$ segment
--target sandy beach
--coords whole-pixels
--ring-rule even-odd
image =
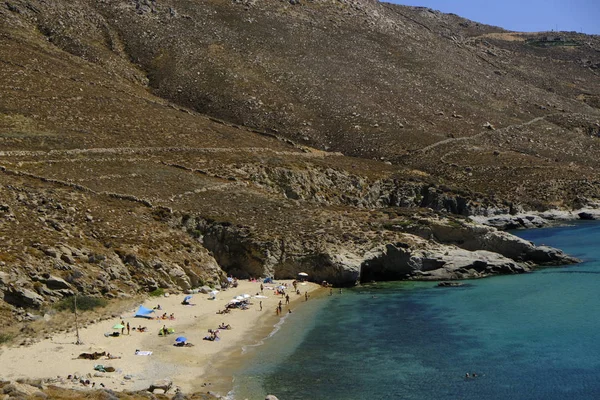
[[[290,280],[264,285],[264,290],[260,298],[260,282],[240,281],[238,287],[221,291],[213,301],[207,294],[194,294],[189,305],[182,305],[185,294],[171,294],[167,297],[151,297],[142,304],[148,308],[153,308],[160,304],[162,310],[153,312],[154,317],[174,313],[175,320],[134,318],[137,307],[121,315],[80,329],[81,346],[76,344],[75,330],[59,334],[26,347],[3,347],[0,351],[0,379],[15,380],[21,378],[42,378],[52,380],[55,385],[68,388],[86,389],[91,387],[91,383],[115,390],[138,390],[147,389],[151,383],[164,379],[172,380],[174,389],[178,388],[187,393],[210,390],[225,396],[229,380],[225,375],[220,383],[205,380],[208,375],[214,380],[214,370],[220,367],[241,352],[242,346],[252,344],[268,331],[280,318],[275,311],[280,300],[283,304],[283,316],[290,308],[301,307],[305,299],[305,292],[311,293],[319,289],[319,285],[312,283],[299,284],[300,296],[293,292]],[[247,310],[235,309],[226,314],[217,314],[232,298],[243,294],[251,294],[250,305]],[[79,353],[105,351],[118,358],[110,359],[103,357],[97,360],[77,359]],[[209,329],[216,329],[222,323],[231,325],[232,329],[219,331],[220,341],[203,340]],[[285,298],[275,294],[275,288],[282,283],[289,284],[290,305],[286,306]],[[115,337],[104,335],[119,330],[112,327],[122,322],[130,324],[130,333]],[[175,347],[175,338],[184,336],[192,347]],[[66,379],[70,375],[77,375],[91,382],[89,386],[84,385],[73,379]],[[99,372],[93,368],[99,364],[105,367],[113,367],[115,372]],[[158,335],[164,325],[175,332],[166,336]],[[137,330],[139,325],[148,328],[144,333]]]

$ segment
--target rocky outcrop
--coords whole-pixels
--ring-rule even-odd
[[[473,223],[451,221],[444,219],[434,219],[415,227],[412,232],[424,238],[433,239],[442,244],[451,244],[466,250],[473,251],[483,250],[501,255],[517,262],[528,262],[538,265],[551,265],[570,264],[579,261],[557,249],[545,246],[536,246],[530,242],[504,231],[499,231],[495,228]]]
[[[473,214],[470,217],[473,221],[502,230],[539,228],[564,223],[569,221],[588,220],[595,220],[600,219],[600,204],[594,203],[587,205],[595,208],[583,208],[571,211],[567,210],[549,210],[541,212],[530,211],[513,214],[502,213],[500,209],[498,213],[486,213],[478,215]]]
[[[12,284],[4,294],[4,301],[14,306],[24,308],[32,308],[37,309],[41,307],[44,303],[44,298],[35,292],[29,289],[22,287],[18,287]]]
[[[361,281],[382,280],[416,279],[425,280],[440,280],[478,278],[491,275],[519,273],[529,271],[529,267],[521,265],[510,259],[499,254],[484,250],[470,251],[450,246],[439,245],[431,246],[425,242],[421,242],[422,248],[412,248],[401,243],[386,245],[369,252],[366,256],[361,269]]]
[[[303,240],[301,235],[288,235],[277,240],[264,240],[243,228],[227,224],[210,223],[205,220],[187,217],[184,225],[188,231],[200,232],[203,243],[212,253],[219,264],[227,273],[243,278],[254,276],[273,276],[277,279],[284,278],[295,278],[300,271],[308,273],[312,281],[325,281],[342,286],[353,285],[358,281],[415,279],[428,280],[447,280],[477,278],[500,274],[512,274],[526,272],[536,265],[553,265],[573,263],[578,261],[553,248],[535,245],[506,232],[499,231],[494,228],[464,221],[434,217],[421,218],[406,232],[391,231],[378,238],[367,241],[357,236],[356,241],[340,242],[326,235],[317,241]]]

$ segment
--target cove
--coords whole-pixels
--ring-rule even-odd
[[[550,399],[588,399],[600,397],[600,317],[600,247],[596,244],[600,236],[600,223],[590,222],[559,227],[513,232],[525,239],[559,248],[584,261],[580,264],[538,270],[532,273],[465,281],[465,286],[454,288],[438,288],[435,283],[415,282],[397,282],[366,285],[311,301],[288,317],[278,333],[250,350],[248,360],[236,374],[233,395],[236,399],[258,399],[273,393],[281,399]],[[477,378],[465,378],[465,374],[476,372]]]

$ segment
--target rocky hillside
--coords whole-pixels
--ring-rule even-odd
[[[536,247],[509,234],[471,222],[464,217],[597,207],[600,190],[595,156],[600,148],[600,40],[596,37],[567,33],[529,35],[513,33],[423,8],[406,7],[371,1],[289,1],[75,0],[67,2],[11,0],[0,4],[0,297],[0,311],[9,325],[27,309],[40,314],[57,302],[76,293],[117,299],[162,288],[177,291],[224,283],[226,275],[292,277],[303,269],[315,279],[348,286],[359,280],[402,279],[453,279],[528,271],[532,266],[576,261],[553,249]],[[537,217],[520,218],[524,226]]]

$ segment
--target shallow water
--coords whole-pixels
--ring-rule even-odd
[[[516,232],[520,236],[537,243],[558,247],[586,261],[578,265],[540,270],[530,274],[498,277],[466,282],[465,286],[457,288],[437,288],[434,283],[386,283],[365,286],[304,303],[291,314],[278,333],[257,346],[248,349],[249,361],[235,376],[234,398],[260,399],[270,392],[282,399],[531,399],[589,399],[600,398],[600,256],[600,223],[582,223],[573,226]],[[466,372],[479,374],[476,378],[465,378]]]

